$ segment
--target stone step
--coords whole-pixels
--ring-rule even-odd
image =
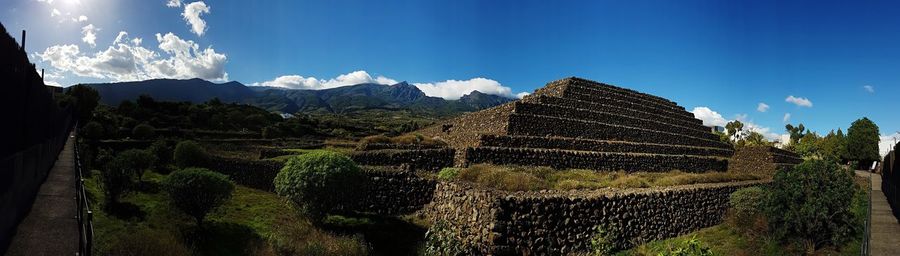
[[[489,134],[485,135],[481,135],[479,146],[486,147],[534,148],[590,151],[605,152],[632,153],[666,154],[671,155],[686,155],[731,157],[734,152],[731,148],[711,147],[701,147],[672,145],[649,143],[639,143],[620,141],[614,141],[583,139],[556,137],[517,136],[503,135],[496,135]]]
[[[629,89],[608,84],[585,79],[582,78],[572,77],[560,81],[571,86],[578,86],[611,91],[631,97],[638,98],[659,103],[662,104],[677,107],[677,103],[661,97]]]
[[[650,172],[662,172],[676,170],[692,172],[725,171],[728,165],[726,158],[682,155],[619,153],[550,149],[491,147],[476,147],[466,149],[465,159],[467,164],[477,164],[481,163],[503,165],[547,166],[559,169],[575,168],[580,169],[588,169],[601,171]]]
[[[698,125],[687,127],[676,124],[669,123],[655,119],[645,119],[621,114],[617,112],[595,111],[579,108],[522,102],[517,102],[515,108],[516,113],[539,115],[561,117],[589,121],[593,121],[625,126],[651,129],[700,137],[708,136],[711,132],[708,128]]]
[[[704,127],[701,120],[694,118],[693,116],[689,117],[681,115],[669,115],[653,112],[652,109],[643,106],[633,105],[611,104],[604,102],[593,102],[566,98],[546,96],[539,95],[527,100],[529,101],[551,105],[579,108],[595,111],[620,113],[624,115],[647,119],[661,120],[670,123],[681,125],[686,127],[699,126]]]
[[[631,102],[637,104],[645,105],[664,110],[676,112],[681,111],[686,111],[683,107],[676,105],[665,104],[640,98],[631,97],[611,91],[598,88],[594,88],[581,86],[569,86],[564,90],[563,95],[576,94],[588,95],[597,99],[611,98]]]
[[[596,103],[611,105],[617,105],[622,107],[634,109],[657,114],[671,116],[679,118],[694,118],[693,114],[684,110],[678,110],[667,108],[663,108],[653,105],[610,97],[603,95],[593,95],[571,90],[566,90],[560,97],[564,98]]]
[[[711,133],[705,138],[659,131],[650,129],[629,127],[604,123],[557,117],[512,113],[509,117],[507,134],[512,135],[551,136],[594,139],[599,140],[608,140],[678,145],[708,147],[726,147],[723,142],[719,141],[717,136]]]

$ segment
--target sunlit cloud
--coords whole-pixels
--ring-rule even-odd
[[[100,30],[97,28],[92,24],[89,24],[83,27],[82,28],[82,36],[83,34],[82,41],[84,42],[91,46],[92,48],[96,46],[96,32]]]
[[[206,22],[199,16],[202,14],[207,14],[210,12],[210,8],[202,1],[198,1],[185,5],[184,10],[182,14],[183,18],[191,27],[191,31],[199,36],[203,35],[207,29]]]
[[[863,89],[866,91],[870,93],[874,93],[875,91],[873,86],[869,85],[865,85],[864,84]]]
[[[811,107],[814,105],[813,104],[809,99],[800,97],[796,97],[792,95],[790,95],[784,100],[787,102],[792,103],[798,106],[803,107]]]
[[[760,102],[759,104],[758,102],[757,111],[760,112],[765,112],[770,108],[769,105],[766,104],[762,102]]]

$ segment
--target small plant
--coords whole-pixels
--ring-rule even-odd
[[[169,195],[174,206],[194,218],[199,226],[202,226],[203,220],[208,213],[225,203],[231,197],[234,186],[227,176],[202,168],[188,168],[171,173],[164,181],[165,188]]]
[[[448,181],[455,180],[459,174],[459,168],[453,168],[449,167],[447,168],[443,168],[437,175],[440,180]]]
[[[196,142],[188,140],[189,141],[182,141],[177,144],[174,151],[174,158],[176,165],[182,168],[191,167],[198,167],[203,165],[209,158],[208,154],[204,148]]]
[[[709,247],[703,246],[700,240],[695,237],[691,237],[693,238],[684,241],[668,251],[659,253],[658,256],[710,256],[714,255]]]
[[[173,159],[173,148],[164,140],[157,140],[146,149],[146,150],[150,152],[157,157],[156,168],[158,171],[166,168],[167,165],[172,163]]]
[[[100,178],[101,184],[105,198],[108,207],[115,205],[119,202],[119,198],[133,189],[135,183],[134,178],[135,174],[133,169],[129,168],[129,164],[121,155],[117,155],[102,168]]]
[[[613,255],[619,249],[616,243],[617,236],[620,232],[616,225],[602,224],[594,227],[594,233],[591,237],[590,244],[591,254],[597,256]]]
[[[428,256],[452,256],[471,255],[471,253],[467,253],[467,251],[463,245],[454,235],[445,221],[438,221],[427,230],[425,237],[424,248],[422,254]]]
[[[318,150],[289,159],[277,175],[274,181],[277,193],[290,199],[301,211],[310,216],[312,220],[318,222],[329,213],[340,213],[349,210],[347,206],[357,199],[359,193],[364,191],[365,178],[357,165],[347,156],[332,151]]]

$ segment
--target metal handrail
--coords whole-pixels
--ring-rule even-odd
[[[867,215],[866,217],[864,231],[863,241],[861,243],[860,255],[864,256],[868,256],[870,254],[869,249],[870,245],[869,245],[871,234],[871,219],[872,197],[873,190],[872,183],[872,176],[874,173],[869,172],[869,178],[868,183],[869,183]]]
[[[93,239],[94,232],[93,227],[93,212],[90,207],[90,203],[85,190],[84,185],[83,171],[81,157],[79,153],[79,146],[77,132],[76,130],[74,138],[75,142],[74,156],[76,172],[76,191],[77,211],[76,218],[78,223],[79,235],[79,250],[77,255],[83,255],[88,256],[92,255]]]

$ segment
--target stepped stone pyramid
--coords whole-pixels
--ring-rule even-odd
[[[551,82],[523,99],[488,109],[463,115],[425,128],[417,133],[446,140],[456,151],[455,164],[460,166],[481,163],[591,169],[602,171],[663,171],[678,170],[690,172],[725,171],[728,167],[727,159],[735,152],[729,144],[721,142],[702,122],[676,103],[663,98],[623,88],[579,78],[572,77]]]

